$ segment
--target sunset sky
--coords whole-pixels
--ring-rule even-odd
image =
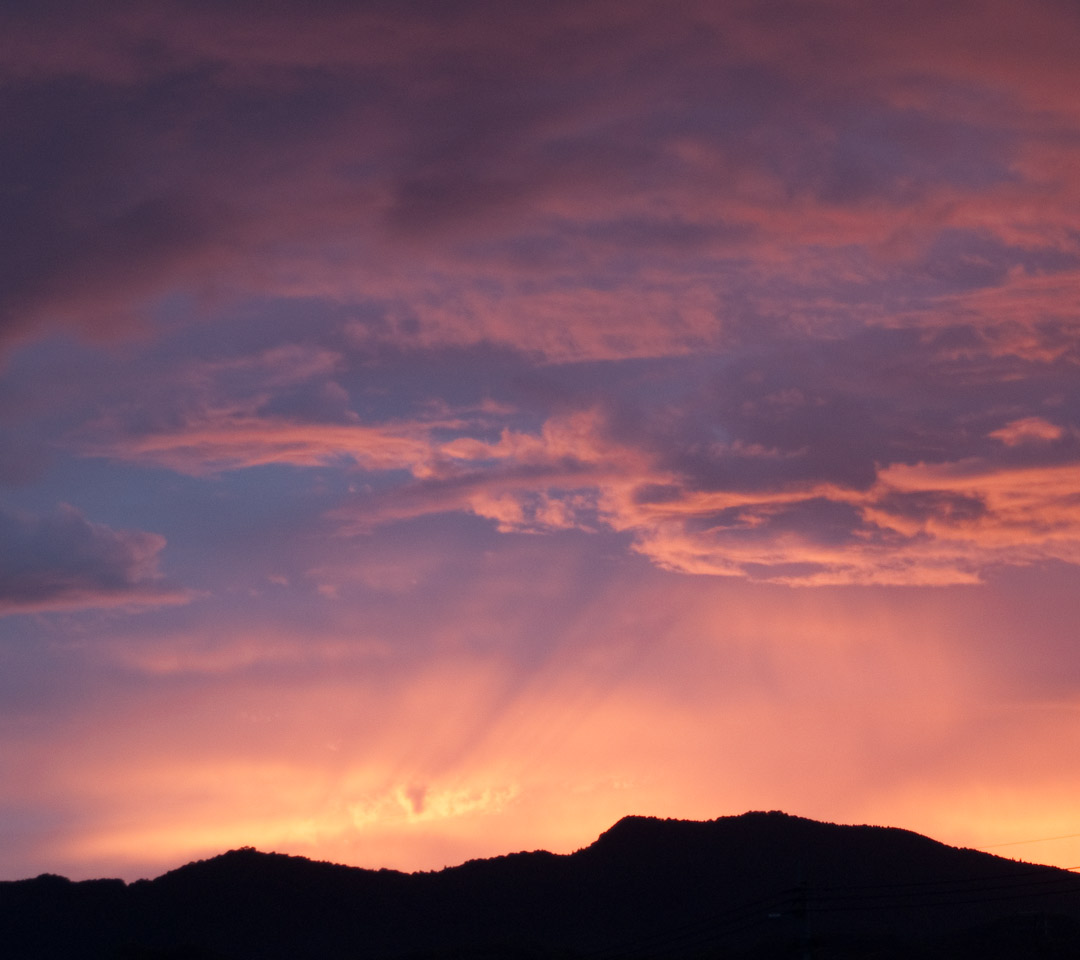
[[[527,848],[571,852],[628,813],[703,819],[768,808],[835,822],[888,824],[1026,860],[1080,866],[1080,604],[1080,5],[1074,0],[744,0],[475,0],[16,2],[0,13],[0,880],[50,873],[135,879],[243,845],[363,866],[428,869]]]

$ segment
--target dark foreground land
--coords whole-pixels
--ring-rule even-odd
[[[184,866],[152,881],[97,880],[75,883],[53,875],[0,884],[0,957],[16,960],[359,960],[363,958],[628,960],[632,958],[829,958],[1021,960],[1025,958],[1080,958],[1080,875],[949,847],[913,833],[893,828],[837,826],[775,813],[751,813],[707,822],[625,818],[583,850],[564,856],[541,852],[514,854],[425,874],[371,871],[244,849]]]

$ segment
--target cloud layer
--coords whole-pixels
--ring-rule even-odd
[[[975,582],[996,565],[1080,559],[1075,495],[1080,447],[1071,363],[957,356],[950,336],[875,330],[843,341],[757,348],[681,369],[683,381],[650,398],[656,372],[625,374],[596,368],[576,393],[530,411],[531,429],[520,407],[480,400],[468,407],[430,406],[409,418],[365,422],[336,376],[349,365],[344,357],[314,365],[300,350],[289,354],[289,386],[302,389],[289,404],[266,391],[249,397],[237,392],[236,363],[185,376],[198,385],[165,429],[110,419],[86,452],[200,475],[277,464],[298,468],[336,467],[357,478],[387,475],[388,483],[358,486],[328,517],[345,533],[436,513],[463,511],[491,519],[504,532],[605,529],[630,535],[633,547],[665,568],[691,573],[742,576],[795,584],[853,583],[938,584]],[[313,411],[302,397],[334,398],[335,406]],[[231,392],[214,383],[224,370]],[[246,363],[261,368],[266,356]]]
[[[806,582],[965,582],[993,564],[1076,558],[1066,492],[1076,454],[1077,270],[1080,256],[1074,102],[1059,93],[1077,73],[1066,42],[1079,25],[1056,4],[943,13],[920,4],[898,18],[844,4],[592,4],[554,4],[547,14],[463,2],[439,12],[382,5],[277,7],[253,25],[247,8],[114,7],[89,19],[63,6],[16,12],[5,66],[11,130],[6,223],[18,240],[0,312],[12,338],[68,323],[95,337],[157,322],[196,324],[174,350],[220,351],[220,307],[257,296],[290,305],[295,318],[248,348],[161,373],[182,391],[159,399],[131,435],[89,440],[80,448],[199,474],[271,464],[406,472],[414,482],[343,510],[365,523],[456,508],[491,517],[505,530],[603,526],[630,533],[636,548],[671,569]],[[365,371],[389,351],[457,352],[469,378],[471,351],[496,347],[541,364],[585,363],[570,395],[526,404],[533,427],[404,413],[418,395],[398,390],[396,417],[366,416],[355,396]],[[641,382],[644,399],[611,402],[607,362],[667,360],[667,387]],[[1005,511],[1002,489],[1045,467],[1047,496]],[[473,406],[522,402],[490,391],[469,398]],[[215,394],[212,382],[248,385],[242,397]],[[305,332],[303,313],[334,314]]]
[[[90,17],[65,4],[14,13],[5,61],[8,139],[6,221],[20,242],[5,279],[4,318],[11,336],[58,321],[101,335],[135,322],[167,294],[326,296],[356,305],[356,335],[423,345],[497,342],[556,359],[656,356],[718,346],[777,330],[833,332],[872,321],[940,324],[962,311],[980,329],[1019,326],[1038,340],[1044,323],[1067,322],[1076,297],[1064,276],[1076,269],[1075,105],[1061,92],[1077,77],[1068,42],[1078,28],[1057,3],[941,15],[937,7],[912,6],[902,19],[842,3],[734,4],[558,3],[536,12],[461,1],[443,9],[280,5],[253,29],[247,8],[125,7]],[[1032,281],[1042,282],[1036,311],[1002,305],[1030,294]]]

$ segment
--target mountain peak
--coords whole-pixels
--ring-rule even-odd
[[[778,827],[789,829],[801,824],[823,826],[817,822],[775,810],[771,811],[755,811],[703,821],[636,815],[625,816],[600,835],[594,844],[608,847],[626,844],[633,845],[660,842],[678,842],[683,839],[702,840],[707,837],[715,838],[724,834],[742,833],[755,835]]]
[[[811,914],[822,955],[947,956],[952,958],[1036,956],[1021,949],[1035,927],[1062,948],[1038,957],[1080,957],[1080,878],[1064,871],[1018,863],[975,851],[955,849],[906,830],[823,823],[775,811],[752,811],[703,822],[631,815],[621,819],[589,846],[569,856],[535,853],[502,856],[426,874],[366,870],[244,847],[186,865],[152,881],[67,883],[60,877],[0,884],[0,940],[11,955],[44,960],[66,960],[69,956],[192,957],[225,956],[239,960],[344,960],[361,955],[377,960],[414,956],[438,960],[468,956],[637,956],[657,952],[678,960],[714,955],[794,956],[805,947],[800,916]]]

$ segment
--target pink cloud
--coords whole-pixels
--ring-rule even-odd
[[[348,424],[310,424],[242,417],[225,417],[203,424],[195,423],[175,432],[128,439],[115,444],[88,448],[91,454],[159,465],[194,475],[277,463],[308,467],[351,462],[372,470],[420,469],[430,449],[423,436],[426,425],[406,425],[385,428]]]
[[[993,431],[989,435],[999,440],[1007,446],[1015,446],[1027,443],[1044,443],[1061,438],[1064,432],[1062,428],[1040,417],[1029,417],[1011,421],[999,430]]]
[[[31,87],[74,74],[85,80],[80,102],[57,94],[56,117],[81,116],[62,143],[33,139],[35,113],[25,104],[11,115],[36,160],[18,171],[31,184],[9,219],[25,226],[2,314],[14,336],[62,322],[100,331],[173,292],[195,293],[196,313],[249,297],[313,297],[342,311],[334,347],[290,345],[194,365],[179,376],[188,404],[136,430],[132,409],[102,419],[87,452],[199,475],[275,463],[411,474],[413,482],[350,502],[336,515],[352,528],[443,511],[472,512],[509,531],[609,528],[632,536],[636,549],[670,569],[809,582],[966,582],[1000,559],[1071,558],[1071,534],[1043,535],[1036,505],[1018,513],[992,491],[1018,465],[987,460],[985,481],[951,494],[988,511],[976,519],[945,498],[931,473],[984,452],[925,454],[933,423],[875,441],[884,414],[858,413],[860,385],[838,401],[785,382],[717,413],[722,438],[621,436],[597,413],[541,414],[545,426],[494,433],[500,416],[359,418],[340,379],[356,360],[391,345],[419,352],[494,344],[544,364],[726,355],[789,342],[857,351],[865,330],[917,331],[926,358],[964,368],[955,381],[1038,378],[1074,355],[1078,263],[1075,105],[1053,92],[1078,69],[1068,53],[1078,25],[1047,3],[1021,15],[999,3],[947,14],[922,4],[902,16],[840,2],[775,10],[687,3],[661,15],[649,4],[558,5],[549,15],[460,4],[451,18],[385,8],[272,12],[255,25],[243,10],[188,11],[166,4],[89,21],[26,13],[12,27],[27,42],[5,68]],[[1019,398],[983,433],[1018,456],[1073,436]],[[156,114],[149,81],[171,70],[177,94]],[[942,450],[966,435],[958,412],[939,437]],[[312,386],[311,395],[274,410],[287,386]],[[149,39],[160,42],[159,62],[138,53]],[[770,358],[774,380],[798,376]],[[134,121],[123,96],[145,97]],[[62,56],[38,56],[50,35]],[[379,97],[362,94],[373,77],[382,84]]]
[[[87,80],[86,103],[58,97],[55,109],[85,118],[62,144],[34,140],[31,108],[22,112],[31,165],[16,173],[37,187],[8,220],[22,226],[19,267],[9,279],[3,321],[13,337],[65,322],[85,331],[122,330],[172,292],[194,292],[212,302],[243,296],[318,296],[346,302],[387,304],[384,323],[356,322],[357,334],[420,346],[496,342],[557,361],[673,355],[728,345],[745,312],[779,330],[832,331],[838,318],[804,306],[809,299],[851,315],[849,322],[918,322],[932,307],[846,305],[838,287],[886,282],[890,270],[917,274],[942,229],[985,231],[1007,243],[1075,254],[1075,149],[1061,130],[1075,121],[1070,100],[1054,95],[1077,72],[1069,51],[1076,26],[1049,3],[1018,13],[994,2],[993,15],[919,7],[903,18],[846,4],[788,5],[783,16],[752,8],[686,3],[661,15],[651,4],[558,4],[549,14],[456,3],[452,17],[394,9],[273,11],[253,22],[244,9],[199,10],[157,3],[138,13],[118,7],[94,18],[31,11],[14,19],[8,70],[30,85],[75,75]],[[145,97],[160,74],[180,77],[165,113],[125,113],[123,93]],[[380,99],[361,94],[374,75],[388,90]],[[958,311],[979,291],[951,292]],[[328,89],[310,90],[315,67]],[[151,62],[141,55],[148,43],[162,52]],[[100,206],[88,199],[103,191],[114,199]]]
[[[607,529],[631,535],[635,549],[663,568],[687,573],[747,577],[793,584],[941,584],[978,582],[986,570],[1002,564],[1024,564],[1053,559],[1080,563],[1080,520],[1072,496],[1078,481],[1074,464],[1010,464],[973,459],[917,464],[878,464],[868,486],[784,474],[805,457],[805,451],[782,451],[743,441],[715,442],[708,453],[709,469],[732,471],[733,481],[719,489],[696,489],[675,461],[685,454],[676,447],[662,455],[644,444],[616,438],[606,415],[594,408],[549,417],[537,433],[504,427],[497,440],[482,439],[475,431],[490,432],[492,414],[477,420],[450,417],[429,421],[331,424],[226,415],[165,433],[127,437],[95,452],[198,474],[275,463],[304,467],[343,463],[360,472],[405,471],[413,479],[377,493],[356,493],[331,516],[346,532],[435,513],[465,512],[489,519],[504,533]],[[1021,449],[1060,438],[1061,430],[1041,418],[1026,418],[989,434],[1007,449]],[[800,393],[786,393],[799,402],[750,409],[753,415],[782,418],[816,408]]]

